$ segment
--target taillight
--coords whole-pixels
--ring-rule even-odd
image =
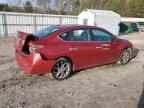
[[[41,48],[43,48],[43,45],[31,45],[33,46],[29,46],[29,49],[30,53],[35,53]]]

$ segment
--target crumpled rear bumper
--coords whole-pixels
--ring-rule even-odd
[[[43,60],[40,54],[37,53],[28,55],[24,55],[24,54],[17,51],[15,53],[17,64],[17,65],[27,73],[30,74],[41,74],[51,72],[53,67],[56,62],[55,60]]]

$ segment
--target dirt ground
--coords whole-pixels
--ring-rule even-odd
[[[27,75],[16,66],[16,62],[14,56],[14,39],[9,37],[10,38],[0,38],[0,108],[144,108],[144,90],[143,92],[144,86],[144,33],[136,33],[128,36],[120,36],[123,38],[130,40],[139,51],[137,57],[132,60],[126,65],[122,66],[117,64],[112,64],[94,68],[85,70],[73,75],[67,80],[61,81],[57,81],[51,80],[48,74],[42,76],[34,75]]]

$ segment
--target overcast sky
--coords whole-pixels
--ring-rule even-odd
[[[0,0],[0,3],[7,3],[7,0]]]

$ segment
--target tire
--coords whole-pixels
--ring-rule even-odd
[[[72,64],[68,59],[64,58],[59,58],[56,63],[53,67],[51,74],[50,72],[50,77],[55,80],[59,80],[59,81],[67,79],[70,75],[72,70]]]
[[[118,64],[124,65],[128,63],[130,61],[131,55],[130,51],[128,49],[124,49],[121,54],[119,59]]]

